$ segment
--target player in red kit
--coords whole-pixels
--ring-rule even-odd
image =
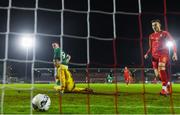
[[[170,93],[170,84],[169,79],[170,81],[168,74],[168,68],[169,62],[170,60],[168,47],[166,46],[166,42],[168,41],[172,41],[173,43],[173,54],[172,58],[174,62],[175,61],[177,60],[176,46],[172,37],[169,32],[161,30],[161,24],[159,20],[153,20],[151,21],[152,25],[152,29],[155,31],[149,36],[149,49],[145,55],[144,56],[146,60],[148,58],[148,54],[151,53],[152,55],[152,64],[156,77],[158,77],[159,76],[162,82],[162,89],[160,93],[162,95],[166,95]]]
[[[124,79],[126,84],[128,85],[130,82],[130,78],[131,74],[128,68],[126,66],[124,69]]]

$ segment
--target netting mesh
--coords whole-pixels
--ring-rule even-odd
[[[31,101],[33,95],[37,93],[33,83],[41,83],[50,84],[54,81],[53,72],[52,53],[51,42],[60,42],[62,49],[71,54],[72,60],[70,65],[72,74],[76,83],[85,83],[89,88],[91,83],[108,83],[107,76],[109,73],[113,73],[113,92],[101,91],[97,94],[102,95],[108,100],[111,100],[110,106],[102,105],[98,107],[109,107],[115,112],[112,113],[121,113],[123,108],[128,108],[128,102],[121,98],[119,92],[127,92],[118,85],[124,82],[122,67],[127,66],[131,68],[132,76],[132,83],[141,83],[142,85],[141,89],[134,94],[122,93],[122,95],[126,95],[133,98],[136,97],[136,101],[143,102],[138,106],[132,106],[140,111],[138,112],[142,114],[148,113],[149,108],[159,109],[159,106],[151,107],[146,101],[149,97],[145,95],[149,91],[146,91],[145,83],[149,83],[153,82],[154,74],[149,60],[144,63],[144,51],[147,51],[149,28],[151,19],[158,18],[162,20],[165,30],[173,31],[172,32],[176,37],[179,29],[173,30],[171,23],[172,22],[179,18],[179,10],[174,9],[169,10],[175,1],[161,0],[144,1],[138,0],[131,1],[105,0],[105,4],[98,2],[95,0],[81,0],[75,1],[65,0],[55,0],[53,5],[50,0],[34,0],[27,2],[15,0],[9,0],[2,3],[0,7],[0,15],[1,13],[0,23],[2,27],[0,31],[0,40],[1,42],[0,49],[2,49],[0,57],[0,80],[2,84],[1,87],[1,114],[8,113],[7,99],[5,95],[10,95],[6,89],[13,89],[18,98],[22,98],[20,92],[26,90],[25,94],[30,101],[26,102],[21,101],[20,105],[30,105],[23,108],[29,109],[31,115],[33,112]],[[62,99],[65,97],[58,97],[61,100],[54,102],[59,105],[58,112],[63,113],[67,110],[74,107],[79,108],[82,113],[98,113],[92,105],[98,105],[95,103],[102,103],[102,101],[98,95],[92,96],[88,95],[82,95],[82,102],[85,105],[75,105],[73,101],[69,105]],[[33,36],[35,47],[24,52],[21,48],[15,47],[19,45],[19,37],[27,34]],[[174,108],[178,108],[180,105],[173,105],[172,94],[169,100],[171,109],[170,113],[175,113]],[[15,87],[5,84],[12,84],[15,83],[25,83],[28,85],[24,87]],[[172,73],[177,72],[178,64],[172,64]],[[178,74],[175,74],[171,81],[178,82]],[[158,3],[152,7],[154,8],[149,8],[148,4],[153,2]],[[67,95],[68,98],[75,98],[70,95]],[[14,74],[13,68],[15,68],[16,73]],[[179,40],[176,40],[178,45]],[[92,100],[99,100],[97,101],[90,101]]]

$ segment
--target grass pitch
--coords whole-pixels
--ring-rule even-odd
[[[93,94],[83,94],[65,93],[61,98],[61,111],[59,102],[60,104],[59,96],[53,89],[54,84],[34,84],[35,88],[33,91],[33,95],[40,93],[46,94],[50,97],[51,101],[51,105],[49,110],[45,112],[39,112],[33,111],[33,114],[59,114],[60,112],[64,114],[89,114],[87,113],[94,114],[116,114],[117,112],[120,114],[145,114],[143,113],[152,114],[170,114],[174,113],[176,114],[180,114],[180,84],[173,84],[173,93],[172,97],[170,96],[164,97],[166,96],[160,96],[159,93],[161,89],[161,84],[145,84],[145,86],[143,89],[143,84],[130,84],[127,88],[125,84],[118,84],[117,86],[118,92],[115,96],[116,88],[116,84],[92,84],[88,85],[97,93]],[[3,109],[3,114],[30,114],[31,110],[31,89],[30,91],[31,85],[29,84],[5,84],[4,96],[3,107],[0,106],[1,111]],[[76,86],[81,87],[87,87],[87,84],[76,84]],[[1,89],[0,96],[2,93],[2,87]],[[0,102],[2,102],[2,98],[0,98]],[[144,89],[145,89],[145,93],[143,94]]]

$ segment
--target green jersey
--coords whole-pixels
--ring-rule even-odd
[[[112,78],[109,74],[107,77],[107,80],[113,80],[113,76]]]
[[[112,83],[113,79],[112,75],[110,74],[108,74],[106,79],[107,79],[108,84],[109,83]]]
[[[54,59],[56,59],[61,60],[61,56],[62,58],[62,62],[61,63],[65,65],[68,65],[69,61],[68,63],[68,58],[67,54],[64,53],[61,49],[62,48],[54,48]]]

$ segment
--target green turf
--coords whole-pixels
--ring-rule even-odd
[[[158,94],[161,89],[161,84],[146,84],[143,89],[143,84],[131,84],[127,88],[125,84],[117,84],[119,85],[111,84],[90,84],[90,86],[94,91],[100,93],[96,95],[94,94],[78,94],[68,93],[64,94],[61,98],[62,105],[61,112],[65,114],[87,114],[88,112],[92,114],[114,114],[117,112],[120,114],[144,114],[145,112],[148,114],[171,114],[174,110],[175,114],[180,114],[180,84],[173,84],[173,90],[174,92],[172,96],[165,97]],[[30,90],[31,86],[30,84],[7,84],[4,91],[5,95],[4,94],[3,112],[6,114],[29,114],[31,110],[30,108],[31,104],[30,102],[31,94]],[[53,89],[53,84],[34,84],[35,88],[33,91],[33,95],[40,93],[44,93],[50,96],[52,102],[49,110],[45,112],[39,112],[33,111],[34,114],[59,114],[60,112],[59,107],[59,103],[60,99],[56,92]],[[87,87],[87,84],[77,84],[78,87]],[[116,90],[116,85],[118,90],[118,95],[109,95],[114,93]],[[170,100],[173,100],[173,107],[172,105]],[[0,95],[3,93],[1,89]],[[143,95],[144,89],[146,93]],[[105,93],[106,95],[102,94]],[[88,101],[89,98],[89,103]],[[0,108],[1,110],[1,105]]]

